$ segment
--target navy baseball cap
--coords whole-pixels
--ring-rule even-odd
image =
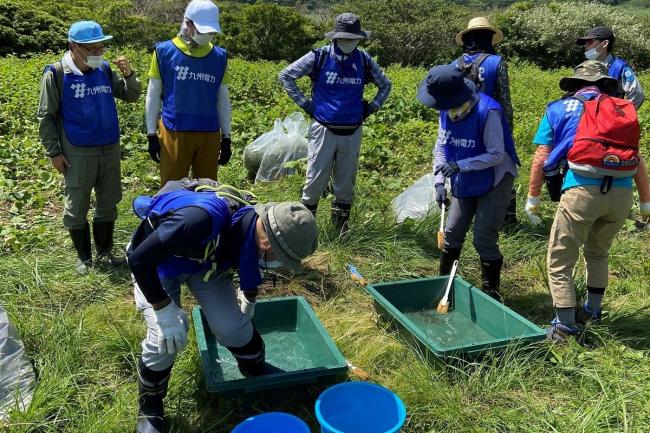
[[[68,34],[68,40],[72,42],[83,44],[87,44],[107,41],[114,37],[109,35],[104,35],[102,27],[97,23],[93,21],[79,21],[71,25]]]
[[[427,107],[439,110],[446,110],[460,106],[471,99],[478,89],[475,83],[465,77],[457,67],[453,65],[440,65],[430,69],[426,78],[420,85],[417,94],[417,100]]]

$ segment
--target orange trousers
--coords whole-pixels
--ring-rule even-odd
[[[161,146],[160,157],[160,167],[161,187],[171,180],[179,180],[185,177],[189,177],[191,168],[191,178],[209,178],[217,181],[218,163],[221,144],[221,131],[211,132],[180,132],[168,130],[160,120],[159,125],[159,137]]]

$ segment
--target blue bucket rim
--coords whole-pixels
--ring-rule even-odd
[[[306,431],[311,433],[310,429],[306,422],[297,416],[286,412],[274,411],[276,412],[266,412],[251,416],[240,422],[230,433],[237,433],[240,428],[244,428],[246,423],[254,418],[274,416],[280,416],[286,418],[290,418],[295,421],[302,424]]]
[[[320,412],[320,405],[323,397],[339,388],[352,386],[359,387],[370,387],[375,388],[393,395],[397,404],[399,414],[398,423],[384,433],[398,433],[406,420],[406,409],[405,405],[399,396],[391,390],[383,386],[377,384],[357,381],[352,381],[338,384],[330,387],[321,393],[317,399],[315,405],[315,411],[316,417],[320,425],[335,433],[346,433],[331,426],[322,416]]]

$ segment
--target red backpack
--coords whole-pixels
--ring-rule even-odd
[[[629,177],[635,174],[640,160],[638,155],[639,151],[640,127],[635,107],[632,102],[602,94],[591,100],[587,100],[579,94],[574,97],[583,102],[584,106],[583,112],[579,121],[574,142],[567,155],[569,166],[576,173],[583,176],[595,178],[605,177],[603,185],[608,185],[604,193],[609,190],[613,178]]]

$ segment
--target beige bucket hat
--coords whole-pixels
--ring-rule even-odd
[[[466,29],[457,34],[455,40],[459,45],[463,45],[462,36],[467,33],[478,30],[490,30],[494,32],[492,43],[494,46],[503,40],[503,35],[502,31],[498,28],[491,25],[487,17],[477,17],[470,20]]]

